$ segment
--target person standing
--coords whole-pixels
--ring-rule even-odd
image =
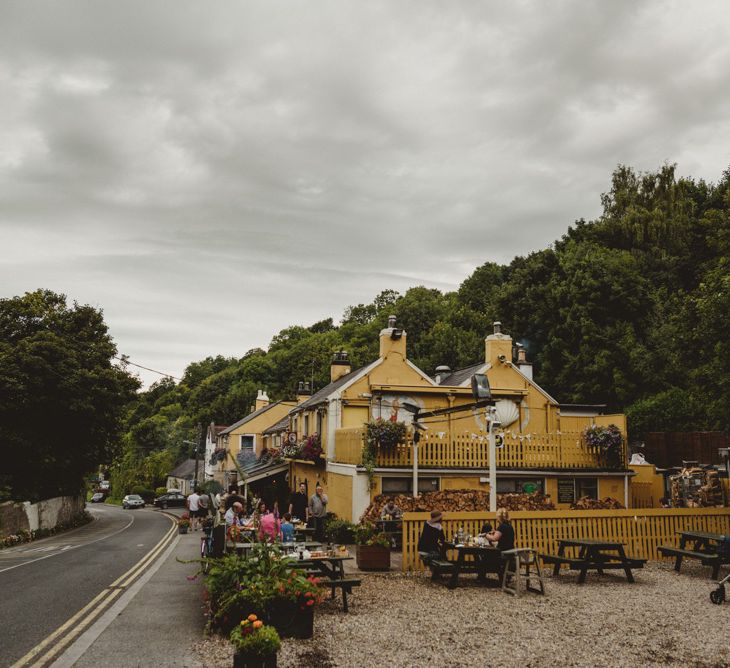
[[[186,504],[190,518],[191,531],[196,531],[200,507],[199,502],[200,496],[195,488],[194,490],[187,498]]]
[[[299,485],[299,491],[293,494],[289,507],[289,512],[292,516],[304,522],[308,522],[309,518],[308,513],[308,501],[305,482],[301,482]]]
[[[317,484],[315,493],[309,501],[309,515],[313,518],[315,531],[314,536],[316,541],[320,542],[324,542],[324,524],[327,513],[326,507],[328,502],[328,498],[320,484]]]
[[[198,502],[199,506],[199,510],[198,515],[200,519],[201,528],[204,526],[210,510],[211,504],[210,498],[208,494],[203,489],[199,493],[199,498]]]

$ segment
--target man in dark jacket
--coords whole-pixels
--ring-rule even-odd
[[[422,531],[418,544],[418,551],[424,564],[429,565],[432,561],[437,560],[443,556],[446,539],[441,523],[442,517],[442,513],[435,510],[431,512],[431,518],[425,522]]]

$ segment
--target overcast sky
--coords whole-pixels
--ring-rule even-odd
[[[676,161],[679,173],[716,182],[730,163],[730,5],[725,2],[412,2],[386,1],[140,2],[0,1],[0,295],[6,298],[43,286],[102,309],[119,349],[134,362],[180,376],[187,363],[217,354],[240,356],[253,347],[265,347],[280,328],[340,316],[347,305],[370,301],[379,291],[423,285],[451,291],[484,261],[506,262],[552,243],[577,218],[595,219],[617,163],[648,171]],[[159,377],[140,371],[145,383]]]

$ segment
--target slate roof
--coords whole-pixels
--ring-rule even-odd
[[[288,468],[288,464],[281,461],[273,461],[260,462],[256,457],[252,450],[247,449],[238,453],[237,458],[238,463],[245,474],[249,482],[264,478],[282,472]]]
[[[298,413],[305,409],[313,407],[325,401],[328,396],[352,379],[366,367],[364,366],[347,374],[325,386],[319,390],[306,400],[291,410],[290,413]]]
[[[447,386],[456,387],[460,386],[472,376],[487,365],[485,362],[480,362],[476,364],[453,372],[439,382],[439,386]]]
[[[195,468],[195,459],[187,459],[180,464],[168,474],[169,477],[173,477],[185,479],[186,478],[191,478],[194,476]],[[202,464],[199,460],[199,471]]]
[[[222,430],[219,434],[227,434],[231,432],[235,429],[243,425],[251,420],[256,417],[263,414],[275,406],[286,402],[281,401],[277,401],[261,408],[251,413],[242,419],[238,421],[232,425]]]

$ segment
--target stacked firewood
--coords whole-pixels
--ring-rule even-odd
[[[444,490],[442,491],[426,492],[415,498],[409,495],[400,494],[396,495],[377,495],[362,517],[360,521],[372,521],[380,519],[382,509],[388,499],[392,498],[396,506],[404,512],[439,510],[445,512],[476,511],[489,511],[489,493],[479,490]],[[539,493],[527,494],[497,494],[497,505],[512,511],[523,510],[553,510],[556,508],[549,498]]]
[[[682,469],[679,474],[670,476],[670,484],[672,503],[675,507],[712,507],[724,505],[724,498],[722,486],[717,471],[713,469],[706,470],[700,467],[688,467]]]
[[[623,504],[614,498],[608,497],[599,500],[584,496],[573,503],[569,508],[576,510],[588,510],[621,509],[626,508]]]

